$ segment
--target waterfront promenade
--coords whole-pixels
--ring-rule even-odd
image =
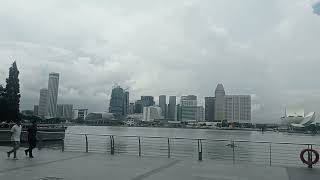
[[[26,158],[21,148],[18,155],[19,160],[8,159],[5,152],[10,148],[1,146],[0,149],[0,180],[16,180],[20,179],[29,180],[84,180],[89,179],[94,180],[99,179],[122,180],[161,180],[165,179],[172,180],[178,180],[182,179],[187,180],[259,180],[311,180],[320,179],[320,168],[309,169],[304,167],[289,167],[263,166],[243,164],[233,164],[229,162],[210,160],[199,161],[191,159],[179,159],[159,157],[143,157],[124,155],[115,155],[95,153],[87,153],[61,152],[57,150],[47,150],[49,149],[36,150],[34,159]]]

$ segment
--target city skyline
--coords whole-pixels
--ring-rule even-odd
[[[320,85],[312,80],[320,75],[320,67],[318,46],[320,25],[319,6],[314,6],[316,1],[287,0],[258,2],[212,1],[198,1],[188,0],[183,1],[135,2],[125,1],[102,4],[95,1],[83,3],[64,2],[65,7],[45,1],[37,2],[23,2],[13,1],[1,4],[0,11],[1,18],[0,43],[0,77],[8,77],[7,69],[13,60],[17,61],[20,73],[21,91],[21,109],[33,109],[33,105],[38,103],[39,90],[47,81],[47,74],[51,72],[60,72],[63,78],[59,85],[59,103],[69,103],[95,111],[103,111],[107,108],[106,101],[110,100],[111,90],[114,83],[118,83],[123,87],[130,87],[130,99],[138,99],[143,95],[154,95],[156,103],[158,95],[164,94],[178,97],[189,94],[195,94],[204,106],[204,97],[212,96],[217,83],[223,83],[229,94],[247,94],[252,96],[252,121],[276,122],[282,116],[285,108],[304,108],[306,112],[314,111],[319,112]],[[5,84],[5,78],[1,78],[0,84]]]

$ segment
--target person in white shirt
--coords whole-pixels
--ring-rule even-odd
[[[20,143],[21,129],[22,131],[21,123],[19,120],[11,129],[11,138],[13,149],[11,151],[7,152],[7,156],[10,157],[10,154],[13,153],[14,153],[14,159],[17,159],[16,155],[18,148],[19,150]]]

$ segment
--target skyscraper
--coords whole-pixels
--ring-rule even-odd
[[[129,115],[129,93],[130,92],[126,91],[124,93],[124,99],[123,103],[124,101],[123,110],[123,114],[125,117],[128,113]]]
[[[152,96],[141,96],[142,106],[145,107],[153,106],[155,104],[154,101],[154,97]]]
[[[169,97],[168,112],[168,119],[172,120],[176,120],[176,96],[171,96]]]
[[[38,116],[39,116],[43,118],[46,116],[47,116],[47,111],[48,107],[47,109],[48,101],[48,89],[44,88],[42,89],[40,89],[39,105],[38,110]]]
[[[124,90],[119,86],[117,86],[112,89],[111,97],[110,101],[109,112],[115,114],[117,116],[122,116],[124,112],[125,99],[125,95]]]
[[[202,106],[197,106],[196,116],[196,120],[197,122],[201,122],[205,120],[204,117],[204,107]]]
[[[226,95],[225,98],[225,110],[226,114],[225,117],[228,122],[251,123],[251,96],[249,95]]]
[[[193,95],[190,95],[186,96],[182,96],[181,99],[181,119],[182,121],[197,120],[197,96]]]
[[[56,117],[57,113],[57,100],[58,96],[59,82],[59,74],[57,73],[51,73],[49,74],[48,89],[48,108],[47,106],[48,111],[47,116],[50,117]]]
[[[160,95],[159,98],[159,105],[161,109],[161,114],[163,118],[166,118],[166,109],[167,111],[166,105],[167,107],[166,100],[166,95]]]
[[[142,113],[143,112],[142,101],[140,100],[138,100],[136,101],[134,107],[135,105],[134,110],[134,112],[138,114]]]
[[[205,121],[209,122],[210,121],[214,121],[214,97],[205,97]]]
[[[215,91],[215,102],[214,109],[215,121],[221,121],[225,120],[225,92],[224,88],[222,84],[218,84]]]

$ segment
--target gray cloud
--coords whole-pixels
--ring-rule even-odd
[[[95,1],[81,2],[80,1],[30,1],[26,2],[10,1],[3,1],[0,8],[0,83],[4,83],[11,62],[16,59],[21,73],[22,109],[29,109],[38,102],[39,89],[47,86],[48,73],[53,71],[61,74],[59,94],[59,103],[73,103],[77,106],[87,107],[92,111],[106,111],[112,86],[116,83],[129,88],[132,101],[142,95],[152,95],[157,96],[161,94],[176,95],[195,94],[202,98],[206,96],[212,96],[217,83],[223,83],[228,94],[253,94],[253,113],[254,121],[276,121],[282,114],[284,107],[303,107],[307,111],[319,111],[320,86],[316,79],[320,74],[319,50],[318,50],[320,26],[320,19],[314,12],[314,1],[290,0],[250,1],[212,1],[208,0],[154,1],[143,0],[139,1]]]

